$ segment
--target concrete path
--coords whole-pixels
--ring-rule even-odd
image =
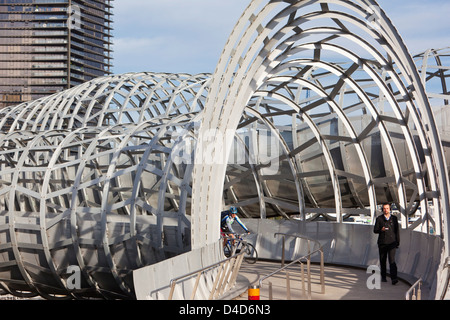
[[[366,273],[366,270],[355,268],[330,265],[325,265],[325,294],[321,294],[320,277],[320,266],[312,263],[311,268],[312,283],[311,287],[312,295],[312,300],[405,300],[405,294],[411,286],[401,279],[396,285],[392,285],[388,277],[388,282],[381,282],[381,289],[369,289],[367,285],[367,281],[371,274]],[[271,273],[281,266],[279,262],[259,261],[253,265],[243,262],[236,286],[234,297],[229,297],[226,299],[243,300],[248,300],[248,286],[258,284],[260,278]],[[264,281],[260,293],[260,300],[269,300],[269,281],[272,282],[272,294],[273,300],[288,300],[286,273],[282,272]],[[304,300],[308,299],[307,294],[303,293],[301,281],[300,265],[298,264],[288,270],[290,281],[290,300]]]

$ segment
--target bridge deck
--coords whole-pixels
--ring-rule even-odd
[[[321,294],[320,277],[320,270],[319,265],[311,264],[312,288],[312,300],[404,300],[406,292],[410,288],[410,284],[400,279],[396,285],[392,285],[388,277],[388,282],[381,282],[381,289],[369,289],[367,286],[367,280],[370,276],[365,270],[357,268],[337,266],[333,265],[325,265],[325,294]],[[243,262],[234,293],[224,299],[247,300],[248,298],[247,289],[249,285],[258,285],[259,278],[271,273],[281,266],[279,262],[259,261],[253,265]],[[260,300],[269,300],[269,280],[272,284],[273,300],[287,300],[286,279],[285,273],[282,272],[264,281],[262,288],[260,290]],[[307,299],[307,295],[302,292],[300,265],[289,270],[291,297],[292,300],[303,300]]]

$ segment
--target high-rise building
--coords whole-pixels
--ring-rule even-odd
[[[97,77],[106,75],[111,73],[112,51],[112,0],[0,0],[0,108],[39,98],[74,86]]]

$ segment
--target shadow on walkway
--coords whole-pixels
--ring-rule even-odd
[[[405,300],[405,295],[411,285],[401,279],[396,285],[392,285],[388,277],[388,282],[381,282],[381,289],[369,289],[366,282],[371,275],[363,269],[331,265],[325,265],[325,294],[321,294],[320,277],[320,266],[312,263],[311,268],[312,286],[312,300]],[[249,285],[257,285],[260,278],[271,273],[281,266],[279,262],[259,261],[253,265],[243,262],[236,286],[237,290],[233,299],[240,300],[248,300],[247,289]],[[287,291],[286,273],[283,271],[264,281],[260,290],[260,300],[269,300],[269,282],[272,282],[272,290],[273,300],[286,300],[288,296]],[[307,295],[303,293],[301,281],[300,264],[297,264],[288,270],[291,290],[290,292],[291,300],[307,300]],[[305,266],[305,277],[306,275],[306,264]]]

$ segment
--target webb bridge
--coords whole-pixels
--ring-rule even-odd
[[[172,279],[224,260],[219,238],[219,211],[234,205],[256,236],[254,242],[262,258],[279,259],[282,254],[273,235],[279,232],[307,236],[323,243],[326,262],[363,267],[377,263],[378,254],[371,226],[382,202],[389,201],[395,205],[402,228],[402,243],[399,252],[399,273],[412,282],[420,278],[430,290],[430,299],[448,299],[449,215],[449,179],[448,175],[450,143],[447,87],[450,49],[430,49],[416,55],[411,54],[389,18],[374,0],[284,1],[252,0],[239,19],[226,44],[214,72],[194,75],[142,72],[101,77],[54,95],[0,110],[0,285],[2,292],[24,297],[41,296],[48,299],[168,299]],[[200,284],[199,298],[208,297],[218,271],[211,268]],[[74,289],[68,284],[70,266],[77,266],[80,271],[80,286]],[[188,281],[174,293],[176,298],[187,299],[189,286]],[[296,256],[294,242],[287,244],[287,258]],[[362,216],[369,224],[348,223]]]

